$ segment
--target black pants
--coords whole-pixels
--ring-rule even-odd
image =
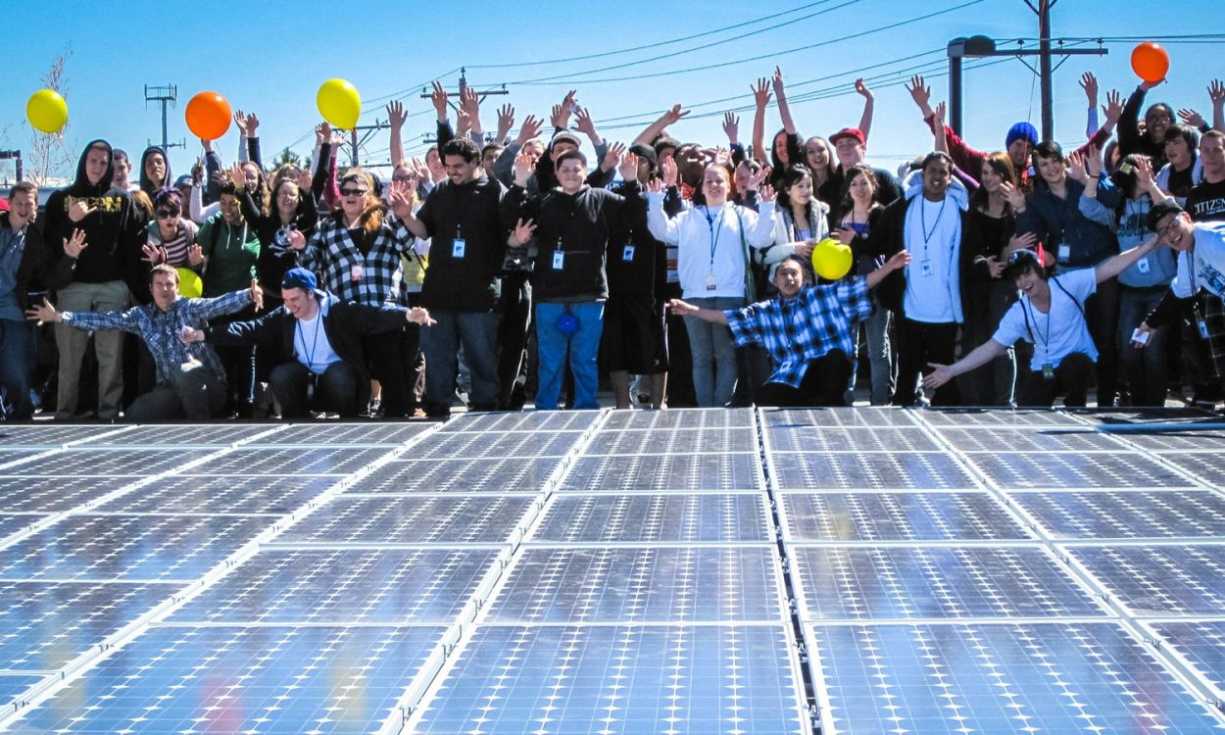
[[[420,327],[415,324],[406,324],[396,331],[372,335],[363,339],[363,346],[371,376],[381,382],[381,403],[385,418],[399,418],[408,416],[415,407],[412,397],[412,389],[416,377],[412,375],[415,362],[415,357],[420,345]]]
[[[1086,405],[1087,392],[1094,373],[1094,363],[1086,354],[1077,352],[1066,356],[1055,369],[1053,379],[1046,379],[1041,370],[1031,371],[1023,384],[1018,404],[1024,406],[1051,407],[1059,394],[1065,394],[1065,405],[1071,407],[1082,407]]]
[[[322,375],[313,376],[300,362],[287,362],[279,365],[272,370],[269,385],[281,408],[283,418],[289,419],[304,418],[309,407],[329,412],[339,413],[342,418],[352,418],[358,415],[360,396],[367,392],[361,390],[364,379],[355,368],[343,362],[333,363]],[[308,387],[313,378],[315,385],[314,401],[308,400]]]
[[[666,349],[665,359],[668,365],[667,404],[672,407],[692,407],[698,405],[692,377],[692,355],[683,317],[667,312],[665,338],[663,345]],[[682,293],[678,284],[668,284],[663,290],[657,290],[658,298],[661,303],[665,303],[672,298],[680,298]]]
[[[1084,308],[1089,330],[1100,355],[1096,368],[1097,386],[1097,403],[1099,407],[1112,406],[1117,395],[1117,382],[1118,362],[1117,335],[1119,316],[1119,301],[1120,293],[1117,278],[1113,278],[1098,284],[1096,292],[1087,299]]]
[[[799,389],[774,381],[765,383],[756,390],[757,404],[765,406],[845,406],[845,395],[851,371],[851,361],[841,350],[835,350],[809,363]]]
[[[522,408],[526,398],[524,388],[519,379],[525,365],[525,357],[532,312],[532,295],[527,273],[509,273],[503,277],[497,332],[498,356],[497,360],[498,408],[516,410]]]
[[[958,325],[954,323],[930,324],[903,318],[898,325],[898,372],[897,385],[893,400],[894,405],[912,406],[916,403],[919,375],[932,372],[927,363],[952,364],[954,360]],[[953,406],[960,404],[960,397],[956,381],[949,381],[935,391],[930,404],[941,406]]]

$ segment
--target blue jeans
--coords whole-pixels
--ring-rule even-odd
[[[1124,375],[1130,384],[1132,404],[1136,406],[1163,406],[1167,391],[1166,368],[1166,348],[1167,328],[1163,327],[1152,332],[1147,346],[1143,349],[1136,349],[1131,343],[1131,335],[1135,329],[1159,303],[1167,289],[1163,287],[1151,289],[1139,289],[1120,285],[1120,298],[1119,321],[1117,336],[1121,367]]]
[[[737,376],[736,354],[730,330],[726,325],[707,322],[695,317],[685,316],[685,324],[692,355],[692,373],[698,407],[716,407],[725,405],[731,398],[736,386]],[[745,306],[744,298],[728,297],[702,297],[687,300],[691,303],[702,308],[725,310]]]
[[[462,342],[465,358],[471,374],[470,405],[475,410],[491,410],[496,406],[497,392],[496,353],[497,315],[493,312],[470,312],[451,310],[431,311],[431,316],[438,324],[422,329],[422,347],[426,361],[426,395],[427,411],[432,415],[447,413],[455,388],[457,369],[457,353]]]
[[[600,302],[587,302],[566,304],[545,302],[536,304],[536,327],[539,362],[535,407],[540,410],[553,410],[557,408],[568,350],[570,369],[574,380],[576,409],[594,409],[599,407],[596,398],[598,387],[598,370],[597,363],[603,328],[604,304]],[[579,320],[578,332],[568,336],[557,329],[557,320],[568,308]]]
[[[36,357],[34,325],[24,321],[0,319],[0,386],[3,390],[5,406],[11,406],[12,412],[7,418],[14,420],[23,420],[32,417],[33,407],[30,398],[31,377]]]

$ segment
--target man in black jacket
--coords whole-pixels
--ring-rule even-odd
[[[315,274],[297,266],[287,272],[281,283],[283,306],[254,320],[233,322],[205,331],[185,329],[182,338],[188,342],[206,340],[214,344],[250,345],[259,344],[274,346],[277,351],[271,360],[277,364],[270,376],[270,387],[280,407],[282,418],[302,418],[312,405],[345,418],[356,417],[360,406],[364,406],[370,380],[362,347],[364,336],[395,332],[406,320],[424,326],[434,325],[427,310],[419,307],[411,309],[390,305],[375,306],[343,301],[318,289]]]
[[[410,211],[397,211],[407,228],[418,238],[431,238],[428,261],[420,302],[433,313],[438,325],[424,333],[422,346],[426,360],[426,413],[433,417],[447,416],[455,385],[458,348],[462,343],[472,382],[471,407],[475,410],[494,410],[497,400],[496,345],[497,317],[495,312],[496,276],[502,265],[506,239],[499,208],[505,190],[498,181],[479,178],[480,153],[472,140],[452,139],[441,150],[449,179],[435,188],[415,215]]]
[[[21,420],[30,418],[34,409],[30,399],[31,375],[35,360],[36,337],[33,326],[25,323],[24,311],[30,307],[28,293],[41,277],[45,259],[42,234],[35,221],[37,214],[37,189],[32,183],[22,182],[11,187],[8,196],[11,211],[0,213],[0,419]]]
[[[907,178],[902,197],[886,208],[870,235],[870,251],[888,256],[903,250],[910,251],[911,261],[907,267],[889,275],[879,289],[881,303],[899,315],[898,333],[899,372],[893,401],[895,405],[914,406],[919,373],[928,373],[928,363],[951,364],[954,358],[958,329],[964,318],[961,284],[966,281],[978,248],[962,239],[973,230],[964,226],[969,201],[965,187],[952,176],[953,160],[944,152],[932,152],[924,160],[920,171]],[[954,381],[938,387],[932,399],[932,405],[957,405],[960,399]]]
[[[597,362],[603,327],[604,305],[609,296],[607,270],[608,251],[614,230],[625,230],[636,214],[626,203],[638,197],[637,157],[630,153],[620,163],[626,197],[586,185],[587,161],[582,153],[574,149],[557,158],[557,174],[560,188],[528,200],[525,187],[531,170],[524,156],[515,162],[515,183],[504,204],[506,222],[519,221],[510,236],[511,245],[522,247],[535,237],[537,253],[533,281],[539,362],[536,409],[549,410],[556,409],[567,355],[575,386],[575,409],[597,408],[596,395],[598,384]]]

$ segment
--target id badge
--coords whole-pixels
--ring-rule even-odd
[[[934,277],[934,270],[932,262],[927,259],[920,262],[920,272],[923,277]]]
[[[1150,271],[1150,266],[1149,261],[1147,256],[1140,259],[1136,262],[1136,266],[1139,273],[1144,274],[1148,274]]]
[[[1210,335],[1209,334],[1208,326],[1206,320],[1201,317],[1197,319],[1197,328],[1201,339],[1208,340]]]
[[[565,255],[564,251],[556,251],[553,253],[552,264],[552,268],[555,270],[564,270],[564,261]]]
[[[1132,342],[1139,345],[1147,345],[1150,339],[1150,333],[1142,330],[1140,328],[1136,328],[1133,332],[1131,339]]]
[[[1070,258],[1070,245],[1066,243],[1062,243],[1058,246],[1057,255],[1057,260],[1061,263],[1066,263]]]
[[[466,250],[466,240],[459,238],[453,240],[451,257],[454,259],[461,259],[465,258]]]
[[[712,272],[706,276],[705,286],[707,291],[715,291],[717,288],[717,281],[715,276]]]
[[[1042,368],[1042,373],[1044,380],[1050,381],[1055,379],[1055,370],[1053,365],[1049,363],[1045,363]]]
[[[360,264],[355,264],[351,266],[351,281],[356,282],[361,281],[364,275],[364,266]]]
[[[636,249],[634,245],[625,245],[623,251],[623,262],[629,262],[633,261]]]

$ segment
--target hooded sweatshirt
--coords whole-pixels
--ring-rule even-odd
[[[139,167],[139,189],[153,198],[158,190],[168,188],[174,179],[171,171],[169,158],[164,149],[159,146],[149,146],[142,154]],[[161,186],[155,184],[148,176],[146,172],[146,163],[149,157],[155,153],[160,154],[165,162],[165,174]]]
[[[88,245],[77,259],[68,258],[61,247],[49,246],[50,275],[47,286],[56,290],[72,283],[103,283],[121,280],[139,289],[141,280],[140,262],[144,223],[134,210],[129,194],[112,188],[113,160],[108,161],[106,172],[97,184],[90,183],[86,174],[86,157],[94,146],[104,147],[110,157],[111,147],[105,140],[94,140],[87,144],[79,159],[75,180],[72,185],[51,194],[47,202],[44,232],[46,243],[60,243],[78,229],[84,230]],[[84,200],[95,210],[78,223],[72,222],[68,215],[69,208],[77,200]]]

